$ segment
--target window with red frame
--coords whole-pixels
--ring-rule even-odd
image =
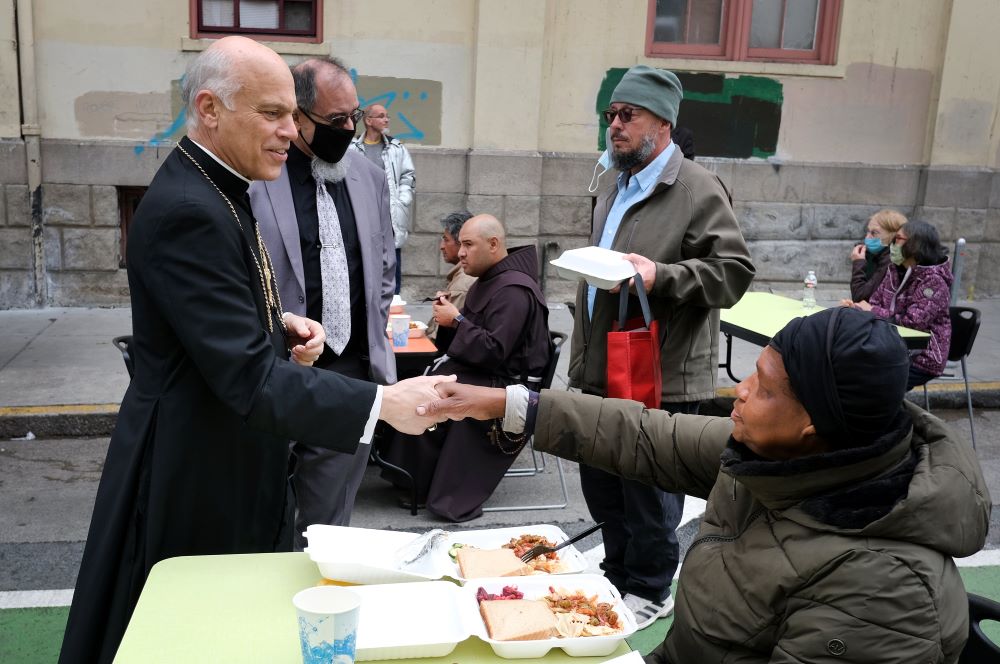
[[[197,26],[195,37],[216,34],[232,34],[269,36],[314,41],[319,35],[318,28],[321,0],[191,0],[193,13],[192,23]]]
[[[655,56],[752,61],[768,61],[829,64],[835,63],[842,0],[649,0],[646,45],[646,55]]]

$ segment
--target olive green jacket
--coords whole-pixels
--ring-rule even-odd
[[[698,401],[714,397],[718,362],[719,308],[728,308],[737,303],[752,281],[755,271],[731,205],[729,193],[716,175],[684,157],[679,149],[674,150],[648,197],[632,206],[624,215],[611,248],[616,251],[641,254],[656,263],[656,279],[649,296],[653,318],[659,322],[664,402]],[[605,394],[607,356],[606,337],[618,315],[619,295],[597,289],[592,319],[588,314],[586,283],[581,283],[577,295],[569,371],[570,385],[595,394]],[[591,244],[598,245],[606,220],[619,190],[614,180],[597,196]],[[631,298],[629,317],[640,316],[637,298]]]
[[[673,625],[665,640],[646,660],[655,664],[780,662],[785,663],[858,662],[955,663],[968,635],[968,610],[965,589],[952,558],[972,555],[984,545],[992,504],[975,453],[940,420],[908,403],[897,417],[894,430],[869,446],[781,462],[763,460],[730,439],[731,420],[646,410],[639,403],[563,392],[542,391],[535,430],[535,448],[672,491],[708,499],[698,535],[686,554],[679,580]]]

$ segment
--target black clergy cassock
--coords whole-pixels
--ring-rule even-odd
[[[135,375],[124,397],[105,463],[59,662],[73,664],[112,661],[151,566],[162,559],[183,555],[267,552],[291,550],[291,501],[287,486],[288,438],[351,453],[356,449],[375,398],[376,386],[289,362],[281,322],[266,310],[259,272],[255,229],[244,182],[185,137],[180,144],[200,165],[204,174],[177,148],[163,162],[135,214],[128,238],[128,271],[132,308]],[[240,225],[222,195],[231,201]]]

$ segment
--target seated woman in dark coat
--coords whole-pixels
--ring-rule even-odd
[[[931,335],[927,348],[912,353],[907,390],[923,384],[943,373],[948,357],[951,339],[950,302],[950,289],[953,279],[947,252],[941,243],[936,228],[927,222],[911,220],[897,231],[894,243],[890,248],[890,260],[893,264],[872,296],[870,301],[850,302],[844,300],[842,304],[874,313],[878,317],[899,325],[927,332]]]

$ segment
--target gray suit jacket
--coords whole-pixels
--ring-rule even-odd
[[[348,171],[346,183],[356,221],[362,256],[369,353],[372,380],[382,384],[394,383],[396,379],[395,361],[386,333],[388,311],[394,291],[395,267],[395,249],[385,174],[362,155],[349,150],[345,155]],[[306,298],[299,232],[287,170],[284,166],[277,181],[253,181],[249,190],[252,208],[259,225],[261,235],[273,261],[282,304],[285,310],[303,316],[306,312]]]

